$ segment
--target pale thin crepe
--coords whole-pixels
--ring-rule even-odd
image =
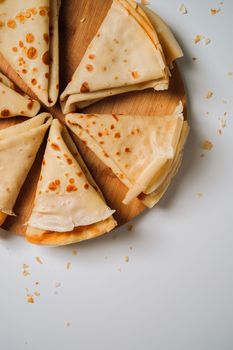
[[[126,0],[114,0],[110,9],[98,32],[92,41],[87,50],[71,81],[61,96],[61,105],[64,114],[74,111],[77,108],[82,108],[102,98],[120,93],[152,87],[156,90],[163,90],[168,88],[169,82],[169,72],[165,60],[162,48],[155,30],[147,17],[143,11],[134,1]]]
[[[28,226],[26,234],[27,240],[33,243],[52,245],[61,245],[73,243],[85,239],[92,238],[107,232],[115,227],[116,223],[112,217],[114,211],[107,206],[99,190],[84,163],[66,128],[58,120],[54,120],[51,127],[40,176],[33,210],[28,222]]]
[[[29,97],[27,95],[21,94],[16,90],[14,84],[5,76],[0,72],[0,118],[7,118],[17,116],[33,117],[39,112],[40,108],[40,102],[33,100]]]
[[[26,0],[20,1],[10,0],[0,1],[0,52],[12,67],[20,76],[42,102],[47,106],[52,106],[57,102],[59,86],[58,62],[59,58],[58,49],[58,17],[60,4],[60,0]]]
[[[143,196],[143,202],[150,207],[157,203],[149,204],[144,200],[146,196],[156,193],[170,180],[168,175],[173,172],[177,155],[182,152],[184,144],[186,138],[181,137],[184,129],[188,131],[187,123],[183,119],[183,107],[181,102],[172,115],[160,117],[154,116],[134,116],[112,115],[103,115],[93,114],[89,115],[79,114],[71,114],[66,117],[66,122],[69,128],[105,163],[122,182],[129,189],[123,202],[125,204],[129,204],[134,198]]]
[[[20,191],[33,164],[37,153],[43,141],[45,134],[51,123],[52,118],[50,114],[46,113],[43,113],[35,117],[24,122],[8,128],[0,130],[0,214],[0,224],[1,226],[7,215],[14,215],[13,208]]]
[[[170,67],[175,60],[179,58],[183,57],[183,52],[180,46],[171,30],[163,20],[153,11],[146,6],[145,6],[140,5],[148,17],[151,23],[155,29],[156,31],[164,53],[167,65]]]

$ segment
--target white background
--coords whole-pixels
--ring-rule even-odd
[[[0,350],[24,349],[45,350],[92,350],[142,350],[222,350],[233,349],[233,211],[232,207],[233,183],[233,77],[227,74],[233,71],[233,0],[225,0],[223,7],[218,1],[198,0],[183,1],[188,10],[188,15],[181,15],[178,10],[180,2],[176,0],[151,0],[152,6],[172,27],[185,52],[185,58],[179,62],[188,91],[192,131],[189,140],[182,169],[163,200],[158,206],[135,221],[131,233],[125,227],[105,237],[76,246],[77,256],[72,255],[73,247],[54,249],[47,249],[26,245],[22,238],[0,234]],[[42,296],[35,298],[35,304],[26,303],[26,287],[31,294],[38,289]],[[204,43],[194,44],[193,39],[198,33],[212,39],[207,47]],[[200,142],[206,139],[210,140],[214,146],[211,152],[200,150]],[[223,129],[222,136],[218,134],[219,120],[227,111],[227,127]],[[26,277],[21,275],[23,263],[28,264],[30,275]],[[212,17],[209,9],[221,6],[222,12]],[[215,94],[208,101],[205,97],[209,89]],[[43,265],[38,264],[35,260],[36,255],[42,259]],[[66,269],[66,262],[71,262],[70,270]],[[129,256],[129,263],[124,262],[124,256]],[[54,287],[57,282],[62,283],[59,288]],[[203,193],[202,198],[198,198],[197,193]],[[194,63],[192,57],[198,58]],[[203,152],[205,157],[199,158]]]

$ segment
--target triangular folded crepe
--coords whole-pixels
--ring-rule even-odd
[[[188,126],[183,117],[183,107],[181,102],[172,115],[160,117],[154,116],[134,116],[112,115],[103,115],[93,114],[89,115],[79,114],[71,114],[66,117],[66,122],[69,128],[105,163],[129,190],[123,202],[125,204],[129,204],[134,198],[138,197],[146,206],[151,207],[156,204],[166,190],[172,178],[178,170],[181,160],[183,148],[188,132]]]
[[[146,6],[141,6],[142,8],[148,17],[151,23],[155,29],[156,31],[165,56],[166,62],[169,67],[171,67],[173,62],[177,59],[183,57],[183,53],[181,48],[174,36],[174,35],[170,29],[164,21],[153,11]]]
[[[156,32],[145,13],[133,0],[114,0],[110,9],[98,32],[92,41],[87,50],[71,81],[61,96],[61,105],[64,114],[75,111],[78,108],[82,108],[97,101],[105,97],[130,91],[141,90],[150,87],[156,90],[163,90],[168,88],[169,80],[169,73],[161,46]]]
[[[0,130],[0,227],[8,215],[14,215],[13,210],[16,200],[36,157],[36,155],[41,145],[46,132],[51,123],[52,116],[47,113],[43,113],[35,117],[24,122],[8,128]]]
[[[60,0],[25,0],[21,1],[9,0],[4,1],[0,1],[0,52],[11,66],[44,104],[50,106],[55,105],[58,95],[58,24],[58,17]]]
[[[6,77],[0,72],[0,118],[7,118],[17,116],[33,117],[39,112],[40,108],[40,102],[33,100],[26,95],[23,95],[16,91],[13,83]]]
[[[112,230],[117,225],[112,216],[113,212],[106,204],[101,194],[83,161],[66,128],[62,126],[58,120],[54,120],[51,127],[40,176],[33,210],[29,220],[26,235],[27,240],[32,243],[56,246],[61,245],[69,244],[96,237]]]

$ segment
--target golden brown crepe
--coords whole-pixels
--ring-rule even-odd
[[[17,116],[33,117],[39,112],[40,108],[40,102],[33,100],[26,95],[18,93],[13,83],[5,76],[0,72],[0,118],[7,118]]]
[[[43,113],[22,123],[0,130],[0,227],[8,215],[14,215],[13,208],[20,191],[33,164],[46,132],[50,125],[52,117],[47,113]]]
[[[25,0],[21,1],[15,0],[5,0],[0,2],[0,52],[12,67],[20,76],[42,102],[47,106],[51,106],[55,104],[58,97],[58,85],[59,81],[58,72],[58,17],[60,4],[60,0]]]
[[[64,114],[74,111],[78,108],[82,108],[102,98],[125,92],[144,89],[150,87],[156,90],[163,90],[168,88],[169,82],[169,71],[166,64],[164,54],[156,32],[145,13],[134,1],[128,0],[114,0],[110,9],[97,34],[93,39],[86,52],[71,81],[61,96],[61,105]]]
[[[129,204],[133,199],[137,197],[143,201],[143,203],[149,207],[155,205],[165,192],[172,178],[176,172],[181,160],[184,144],[188,134],[188,126],[183,117],[183,107],[181,102],[172,115],[160,117],[154,116],[137,116],[86,114],[70,114],[66,116],[66,123],[71,130],[95,153],[102,162],[111,169],[114,173],[128,189],[126,196],[123,201],[124,204]]]
[[[28,222],[28,227],[26,233],[26,239],[32,243],[56,246],[69,244],[96,237],[112,230],[117,225],[111,215],[115,212],[107,206],[101,193],[87,169],[70,136],[67,131],[58,120],[54,120],[51,127],[40,176],[33,210]]]

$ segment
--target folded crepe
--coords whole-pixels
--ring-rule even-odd
[[[0,52],[12,67],[20,76],[42,102],[47,106],[51,106],[55,104],[58,97],[58,61],[59,57],[58,52],[58,17],[60,4],[60,0],[26,0],[20,1],[10,0],[0,1]]]
[[[172,115],[162,116],[164,117],[151,116],[105,115],[93,114],[89,115],[79,114],[70,114],[66,116],[66,122],[68,126],[96,155],[104,164],[110,168],[113,172],[128,189],[126,196],[123,201],[124,204],[128,204],[137,197],[148,207],[153,207],[161,198],[170,184],[172,178],[176,173],[180,165],[184,146],[188,133],[189,128],[187,123],[183,117],[183,107],[181,102]]]
[[[163,90],[168,88],[169,82],[169,72],[162,47],[155,29],[142,8],[134,0],[113,0],[112,5],[98,32],[93,39],[79,65],[70,82],[62,94],[60,99],[63,112],[65,114],[75,111],[78,108],[83,108],[105,97],[136,90],[142,90],[150,87],[156,90]],[[152,19],[157,25],[158,29],[162,31],[161,37],[162,41],[165,45],[168,57],[168,63],[182,54],[178,44],[166,25],[156,16]],[[175,53],[171,58],[171,51]],[[172,38],[171,43],[167,42]]]
[[[33,100],[26,95],[18,93],[13,83],[5,76],[0,72],[0,118],[7,118],[17,116],[33,117],[39,112],[40,108],[40,102]]]
[[[86,167],[66,128],[58,120],[54,120],[51,127],[43,162],[33,210],[28,222],[26,234],[26,238],[30,243],[52,246],[56,246],[69,244],[93,238],[101,235],[112,230],[117,225],[111,214],[115,212],[107,206],[101,193]]]
[[[151,23],[155,29],[159,39],[159,41],[163,49],[164,54],[166,62],[169,67],[172,67],[173,62],[177,59],[183,57],[183,53],[181,48],[174,35],[170,29],[164,21],[153,11],[146,6],[140,5],[145,13],[148,17]]]
[[[33,164],[37,153],[43,141],[45,134],[51,123],[52,118],[50,114],[46,113],[43,113],[22,123],[10,127],[2,130],[0,130],[0,226],[2,225],[8,215],[14,215],[13,208],[20,191]]]

